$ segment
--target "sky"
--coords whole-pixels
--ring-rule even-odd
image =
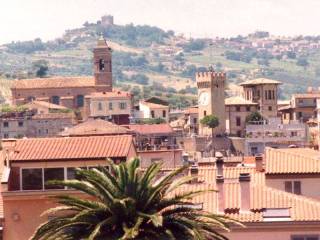
[[[320,29],[318,25],[320,21],[320,0],[315,0],[0,0],[0,43],[5,43],[13,41],[31,40],[39,37],[44,40],[49,40],[61,36],[65,30],[80,27],[85,21],[96,22],[103,14],[113,14],[116,24],[145,24],[157,26],[167,30],[171,29],[179,33],[183,33],[188,37],[227,37],[247,34],[257,30],[269,31],[274,35],[289,36],[302,35],[320,35]]]

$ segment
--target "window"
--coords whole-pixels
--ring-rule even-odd
[[[242,135],[242,134],[241,130],[238,130],[237,133],[237,137],[241,137]]]
[[[4,133],[3,137],[4,135],[4,138],[9,138],[9,134],[8,133]]]
[[[241,117],[236,117],[236,126],[241,126]]]
[[[297,131],[292,131],[291,133],[291,137],[295,137],[299,135],[298,134]]]
[[[275,92],[276,91],[272,90],[272,99],[275,99]]]
[[[204,116],[208,115],[207,114],[206,110],[205,112],[204,110]]]
[[[100,101],[98,104],[98,110],[101,111],[102,111],[102,103]]]
[[[100,59],[99,62],[99,69],[100,71],[104,71],[105,69],[105,61],[102,59]]]
[[[69,180],[76,179],[76,177],[75,168],[67,168],[67,179]]]
[[[22,190],[41,190],[43,189],[42,172],[43,174],[42,169],[38,168],[33,168],[29,169],[22,169]]]
[[[9,126],[9,122],[3,122],[3,126],[4,128],[8,128]]]
[[[268,99],[271,100],[272,98],[272,97],[271,94],[272,96],[271,90],[268,90]]]
[[[113,105],[111,101],[109,104],[109,110],[113,110]]]
[[[298,118],[302,118],[302,112],[298,112]]]
[[[51,103],[59,105],[60,103],[60,97],[58,96],[52,96],[51,99]]]
[[[35,100],[35,97],[33,96],[29,96],[27,99],[27,101],[31,102]]]
[[[240,106],[236,106],[236,111],[239,112],[241,111],[241,107]]]
[[[291,240],[318,240],[320,239],[319,235],[298,235],[294,236],[291,236]]]
[[[18,124],[19,127],[23,127],[24,126],[24,122],[23,121],[19,121]]]
[[[153,110],[151,110],[151,118],[155,118],[155,114]]]
[[[251,108],[250,110],[250,106],[246,106],[246,111],[249,112],[250,112]]]
[[[166,110],[163,110],[162,114],[163,118],[166,118]]]
[[[265,90],[265,100],[269,99],[268,98],[268,92],[269,91]]]
[[[259,99],[260,97],[260,90],[257,90],[257,95]]]
[[[272,111],[272,106],[268,106],[268,111]]]
[[[197,118],[193,118],[193,123],[196,124],[197,124]]]
[[[299,181],[285,181],[285,191],[291,193],[298,194],[296,195],[301,195],[301,182]]]
[[[124,109],[126,109],[126,103],[125,102],[121,102],[119,105],[119,108],[123,110]]]
[[[63,188],[65,187],[56,185],[52,185],[46,184],[49,182],[47,181],[58,180],[64,180],[64,168],[45,168],[44,171],[44,179],[45,189],[65,189]]]
[[[76,100],[77,107],[83,107],[84,105],[84,96],[82,95],[77,95]]]

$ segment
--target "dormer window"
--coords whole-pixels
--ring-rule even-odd
[[[99,69],[100,71],[104,71],[105,69],[105,60],[101,59],[99,61]]]

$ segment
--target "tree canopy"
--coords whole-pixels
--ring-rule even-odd
[[[45,212],[55,216],[39,227],[33,236],[32,240],[41,240],[66,239],[70,240],[89,239],[93,240],[112,239],[191,239],[228,239],[217,231],[222,228],[228,230],[229,223],[239,223],[221,215],[217,215],[197,209],[190,199],[204,193],[204,191],[189,191],[182,193],[175,193],[181,186],[190,182],[193,178],[189,176],[179,177],[185,170],[186,166],[160,177],[161,164],[153,163],[147,170],[141,172],[139,159],[135,159],[117,165],[110,161],[110,170],[105,167],[94,168],[89,170],[77,169],[77,179],[64,181],[54,181],[50,184],[57,184],[86,193],[90,197],[82,198],[66,195],[54,197],[60,205]]]
[[[264,118],[263,117],[259,112],[255,111],[256,112],[253,112],[246,117],[246,120],[247,124],[249,122],[253,122],[262,121]]]
[[[209,115],[205,116],[202,120],[201,118],[200,123],[212,129],[213,129],[219,126],[219,120],[217,116],[213,115]]]

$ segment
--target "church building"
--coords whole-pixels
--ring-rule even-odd
[[[97,92],[112,92],[112,56],[111,51],[104,38],[100,38],[97,43],[97,45],[93,50],[93,58],[94,76],[92,77],[83,76],[71,77],[61,77],[41,78],[31,79],[15,80],[11,89],[12,93],[12,102],[16,105],[24,104],[34,100],[50,102],[51,103],[64,106],[71,109],[76,109],[83,110],[85,103],[85,96]]]

